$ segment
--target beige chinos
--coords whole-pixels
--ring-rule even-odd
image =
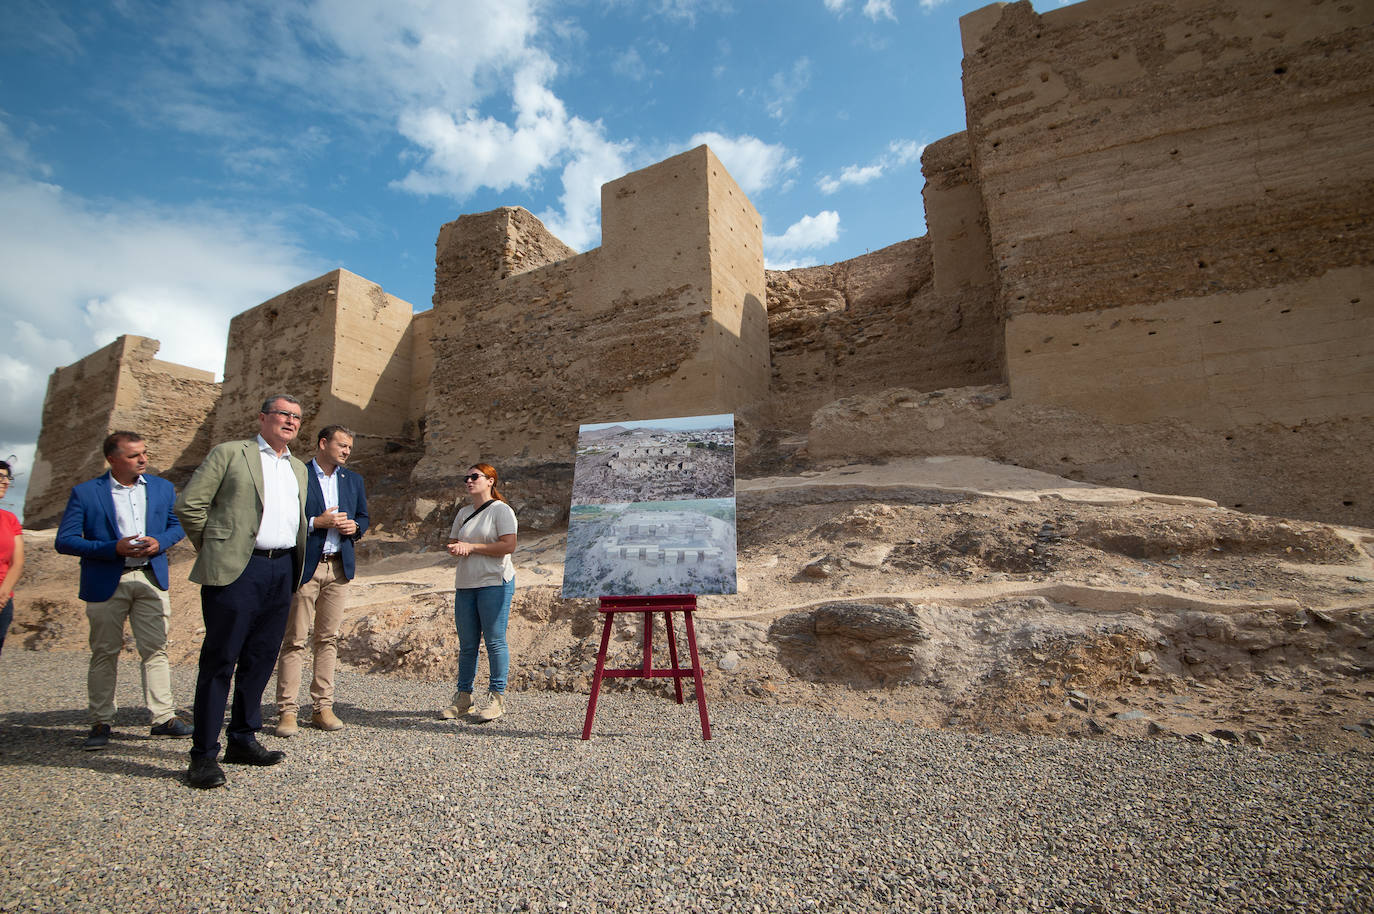
[[[337,553],[327,559],[321,558],[311,579],[301,585],[293,599],[277,669],[277,713],[298,712],[298,699],[306,645],[313,645],[313,676],[310,691],[314,712],[319,713],[333,706],[337,642],[346,604],[346,590],[349,580],[343,571],[342,562]]]
[[[132,632],[140,660],[144,700],[154,727],[172,718],[175,712],[166,646],[170,622],[170,604],[167,593],[155,585],[146,566],[126,569],[110,599],[99,602],[88,602],[86,610],[90,626],[90,659],[88,673],[89,712],[92,723],[112,724],[117,708],[115,697],[119,656],[122,652],[126,619]]]

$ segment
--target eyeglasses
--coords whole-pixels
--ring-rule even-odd
[[[12,475],[6,474],[0,474],[0,484],[8,485],[13,479]]]
[[[299,423],[303,417],[301,415],[282,410],[270,410],[265,413],[267,415],[278,415]]]
[[[475,474],[470,474],[464,477],[464,482],[472,482],[484,477],[484,474],[474,473]]]

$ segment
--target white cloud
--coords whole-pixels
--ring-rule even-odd
[[[192,70],[192,81],[169,69],[148,85],[143,107],[183,129],[213,137],[233,137],[223,153],[231,170],[243,175],[280,169],[280,152],[288,144],[250,125],[234,99],[253,99],[262,85],[292,98],[295,105],[349,115],[396,130],[412,146],[401,159],[410,165],[390,186],[420,196],[445,196],[461,202],[481,189],[529,188],[551,171],[577,181],[624,146],[605,137],[602,125],[572,116],[552,87],[558,68],[538,43],[558,31],[559,23],[540,21],[545,6],[538,0],[409,0],[401,4],[380,0],[184,0],[171,30],[159,27],[161,42]],[[665,0],[656,11],[673,19],[690,19],[706,5],[700,0]],[[143,21],[151,26],[168,17],[158,7],[146,2],[136,8]],[[567,227],[584,225],[586,211],[554,213],[551,220]],[[562,198],[579,206],[589,189],[564,185]],[[636,72],[635,59],[624,57],[621,71]],[[290,151],[310,155],[316,147]]]
[[[631,47],[617,56],[612,62],[611,68],[614,73],[626,79],[637,82],[643,80],[647,74],[647,68],[637,48]]]
[[[600,236],[600,191],[602,185],[621,176],[631,169],[626,162],[631,148],[626,144],[615,144],[604,139],[598,125],[594,128],[583,121],[575,120],[570,126],[573,135],[572,146],[576,151],[562,172],[561,213],[551,210],[537,214],[549,230],[566,243],[579,250],[591,247]]]
[[[827,210],[812,216],[805,216],[787,228],[782,235],[764,235],[765,258],[770,269],[790,268],[778,264],[780,260],[803,252],[818,250],[838,240],[840,219],[838,212]]]
[[[846,186],[862,186],[882,176],[889,170],[906,165],[919,160],[925,146],[910,140],[895,140],[890,143],[887,150],[874,161],[866,165],[849,165],[842,169],[840,175],[836,177],[827,174],[818,179],[817,186],[826,195],[834,194]]]
[[[3,112],[0,112],[0,159],[23,173],[35,174],[45,178],[51,176],[51,168],[45,164],[35,161],[27,141],[19,137],[15,136],[3,118]]]
[[[719,157],[733,178],[747,194],[754,194],[777,184],[800,165],[798,157],[790,155],[785,146],[767,143],[755,137],[746,135],[729,137],[713,132],[703,132],[693,136],[688,146],[692,148],[705,143]]]
[[[896,21],[896,17],[893,9],[892,0],[865,0],[861,9],[863,15],[875,22],[883,18]],[[825,7],[832,12],[842,16],[848,11],[849,0],[824,0]],[[928,9],[932,8],[946,0],[920,0],[922,7]]]
[[[863,14],[873,21],[883,18],[896,21],[896,17],[893,11],[891,0],[866,0],[863,9]]]
[[[8,215],[0,224],[0,309],[12,331],[11,342],[0,366],[0,440],[28,443],[36,440],[47,381],[52,370],[84,356],[128,332],[161,340],[160,359],[221,372],[229,317],[325,270],[323,265],[311,262],[283,232],[259,215],[191,208],[173,209],[136,204],[113,206],[70,196],[54,185],[12,177],[0,177],[0,210]]]
[[[765,104],[768,115],[776,120],[785,121],[789,110],[793,107],[798,95],[810,85],[811,64],[808,58],[804,57],[795,61],[790,71],[775,73],[769,80],[769,94]]]

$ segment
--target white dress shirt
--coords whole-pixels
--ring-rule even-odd
[[[277,454],[260,434],[257,438],[264,481],[263,512],[255,545],[258,549],[292,548],[296,546],[299,528],[301,506],[299,485],[291,465],[289,450],[284,457]]]

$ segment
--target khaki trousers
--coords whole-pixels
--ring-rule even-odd
[[[166,649],[170,620],[170,605],[167,593],[156,586],[144,568],[126,570],[111,598],[105,601],[88,603],[86,611],[90,625],[89,641],[91,652],[88,674],[88,709],[92,723],[112,724],[117,708],[115,697],[119,656],[123,646],[125,622],[127,618],[140,658],[144,700],[155,726],[175,716],[170,670]]]
[[[345,589],[349,579],[344,575],[341,560],[337,556],[329,560],[321,559],[312,578],[300,586],[294,596],[280,653],[277,671],[277,704],[279,713],[299,711],[298,699],[305,649],[308,642],[313,644],[313,676],[310,691],[314,711],[319,712],[333,705],[338,636],[346,603]]]

